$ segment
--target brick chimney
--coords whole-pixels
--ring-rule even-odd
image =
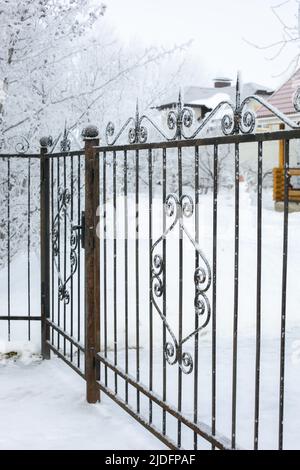
[[[228,78],[223,77],[219,77],[214,79],[214,87],[217,88],[221,88],[230,87],[232,84],[232,80]]]

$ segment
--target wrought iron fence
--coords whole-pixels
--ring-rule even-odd
[[[45,243],[44,254],[50,253],[48,259],[46,259],[45,276],[49,275],[49,297],[46,301],[46,308],[49,309],[45,328],[47,356],[50,349],[56,353],[81,375],[84,376],[84,336],[85,332],[84,315],[84,262],[83,249],[81,243],[81,234],[83,219],[82,214],[85,208],[84,185],[84,151],[70,152],[65,151],[61,153],[52,153],[47,162],[47,154],[45,163],[49,165],[48,174],[49,195],[47,202],[49,209],[50,228],[45,227]]]
[[[12,153],[0,155],[0,201],[1,209],[0,232],[1,301],[0,312],[0,339],[17,340],[24,340],[24,334],[28,340],[32,340],[32,335],[36,335],[37,321],[41,320],[39,301],[39,296],[33,295],[39,287],[40,282],[37,268],[39,257],[39,162],[38,155]]]
[[[221,102],[200,125],[197,129],[187,134],[193,123],[192,111],[182,104],[180,95],[176,112],[171,110],[167,118],[168,129],[174,133],[170,137],[145,115],[140,116],[137,104],[135,118],[130,118],[115,136],[115,126],[110,122],[106,129],[107,145],[96,148],[102,171],[102,224],[101,239],[102,267],[101,302],[102,350],[95,356],[100,365],[100,380],[95,381],[101,389],[171,448],[205,448],[204,440],[211,444],[212,449],[236,449],[242,441],[245,447],[257,449],[260,444],[262,314],[262,297],[264,293],[262,285],[262,242],[263,150],[269,141],[284,141],[284,186],[282,270],[281,289],[281,326],[277,336],[280,346],[278,448],[283,448],[286,344],[286,329],[289,181],[289,143],[300,136],[299,126],[259,97],[247,97],[241,104],[239,80],[237,80],[235,107],[229,102]],[[253,310],[256,315],[252,354],[255,359],[255,370],[251,379],[254,387],[253,397],[239,387],[238,348],[241,286],[247,280],[248,272],[240,269],[240,222],[242,207],[240,201],[240,153],[247,142],[256,145],[257,196],[256,205],[256,271],[255,306]],[[220,150],[224,144],[232,146],[232,170],[234,177],[233,197],[234,201],[232,228],[232,298],[231,307],[232,329],[231,368],[226,369],[231,376],[230,423],[220,436],[218,416],[218,371],[226,366],[218,358],[218,319],[225,309],[219,303],[227,288],[225,263],[220,273],[220,254],[218,164]],[[211,206],[211,221],[203,220],[201,200],[201,152],[204,146],[212,148],[213,170],[213,186]],[[295,130],[255,134],[255,115],[248,106],[251,101],[256,101],[270,110],[282,121]],[[248,424],[248,437],[238,435],[238,403],[242,392],[244,400],[253,400],[253,415]],[[200,357],[205,330],[211,335],[210,346],[204,353],[210,357],[210,385],[203,386],[203,369],[208,367]],[[219,119],[223,137],[198,136],[223,107],[224,112]],[[153,182],[153,151],[160,154],[161,189],[158,195]],[[183,167],[188,164],[193,166],[192,190],[183,184]],[[156,129],[164,141],[147,143],[148,132],[146,122]],[[168,171],[175,172],[178,178],[176,192],[169,190]],[[128,127],[128,144],[117,143]],[[200,233],[203,222],[208,225],[209,234],[204,237]],[[200,406],[202,387],[207,395],[204,408]],[[128,170],[133,168],[134,180],[129,189]],[[142,194],[141,182],[147,180],[146,196]],[[156,200],[160,200],[159,208],[154,205],[154,190]],[[298,93],[293,100],[298,110]],[[117,175],[123,173],[123,180]]]
[[[101,367],[101,380],[96,381],[101,389],[171,448],[203,448],[203,438],[214,448],[237,448],[239,443],[237,428],[238,414],[237,403],[243,392],[243,399],[254,400],[252,448],[259,448],[261,359],[262,273],[262,190],[263,142],[285,140],[285,196],[283,222],[281,328],[277,337],[280,341],[280,356],[279,449],[283,444],[283,428],[285,357],[288,221],[289,141],[300,138],[299,130],[265,134],[235,135],[217,138],[166,142],[155,144],[161,154],[162,183],[159,208],[153,204],[152,157],[153,144],[132,144],[115,147],[98,147],[103,185],[102,196],[101,251],[102,257],[101,312],[102,350],[95,356]],[[240,284],[245,282],[249,272],[240,269],[240,214],[243,209],[240,205],[240,187],[239,154],[242,144],[249,142],[255,143],[258,179],[257,186],[256,285],[256,328],[252,353],[256,363],[253,381],[255,387],[254,396],[245,398],[246,390],[240,391],[238,385],[238,337]],[[231,251],[233,267],[232,278],[232,349],[231,370],[226,366],[227,372],[232,374],[231,399],[227,405],[231,408],[231,424],[227,429],[228,439],[218,433],[217,407],[218,395],[217,381],[219,368],[223,368],[217,353],[218,316],[222,315],[222,306],[218,303],[217,294],[221,299],[226,289],[226,264],[219,266],[218,251],[220,234],[218,230],[219,198],[217,183],[218,154],[220,146],[225,142],[234,145],[233,171],[235,176],[234,193],[233,245]],[[212,223],[207,221],[211,244],[200,236],[201,220],[201,203],[199,165],[203,145],[212,145],[214,157],[214,179],[211,208]],[[210,350],[211,380],[210,388],[206,382],[207,400],[206,406],[210,407],[210,419],[204,423],[198,417],[209,414],[199,406],[201,392],[203,364],[200,353],[205,329],[211,336]],[[168,153],[175,147],[177,152],[178,190],[176,194],[168,193]],[[194,162],[194,194],[182,186],[182,166],[190,160]],[[145,171],[142,161],[147,161],[148,189],[147,200],[141,196],[139,171]],[[135,180],[129,192],[127,173],[129,158],[135,160]],[[123,172],[123,191],[120,197],[117,174],[120,168]],[[107,185],[111,177],[112,201],[108,202]],[[251,448],[251,430],[244,446]],[[168,421],[171,417],[176,418],[177,425]],[[219,276],[225,286],[216,281]],[[174,259],[177,255],[178,259],[174,269]],[[120,218],[124,219],[120,229]],[[157,225],[162,227],[157,233]]]
[[[51,152],[49,139],[41,139],[41,155],[17,157],[28,165],[28,175],[25,183],[28,205],[27,217],[29,234],[31,216],[30,203],[31,159],[40,158],[40,196],[42,353],[47,360],[52,350],[86,381],[87,399],[91,404],[98,401],[101,390],[171,449],[220,449],[284,447],[284,437],[288,434],[285,407],[293,384],[286,378],[290,344],[298,330],[288,324],[288,309],[298,308],[289,301],[295,294],[288,284],[289,216],[290,146],[300,135],[300,126],[258,97],[248,97],[241,103],[239,79],[236,89],[236,103],[221,102],[195,130],[192,111],[184,105],[180,95],[177,110],[171,110],[167,118],[167,130],[162,130],[153,119],[140,114],[137,104],[135,117],[129,119],[115,135],[115,126],[109,122],[106,131],[107,143],[99,145],[98,130],[91,125],[84,132],[85,150],[73,152],[68,146],[55,153]],[[284,185],[283,210],[276,220],[282,235],[277,241],[275,231],[268,235],[277,246],[271,270],[265,264],[269,241],[265,235],[263,198],[264,152],[270,142],[284,142],[283,181]],[[252,225],[245,224],[245,195],[241,189],[240,157],[245,146],[251,144],[257,173],[255,200]],[[255,134],[255,115],[249,105],[253,100],[266,107],[292,130]],[[228,157],[233,178],[229,211],[220,190],[220,156],[223,146],[230,146]],[[10,286],[11,210],[10,196],[11,158],[0,156],[8,174],[7,190],[2,203],[7,208],[5,245],[8,254],[7,280]],[[267,366],[275,370],[268,390],[263,379],[267,371],[264,351],[270,352],[265,332],[273,323],[280,322],[272,348],[276,350]],[[276,434],[270,439],[261,431],[266,422],[275,424],[267,413],[266,400],[272,400],[272,409],[276,416]],[[212,162],[210,183],[202,169],[203,151],[209,149]],[[202,133],[214,118],[220,125],[221,135],[212,137]],[[254,322],[245,338],[239,327],[250,316]],[[163,140],[148,142],[147,122]],[[265,275],[271,277],[275,291],[267,292]],[[299,93],[294,96],[295,107],[299,112]],[[2,319],[10,324],[12,317],[9,311]],[[127,131],[129,143],[121,143]],[[251,228],[255,232],[249,242]]]

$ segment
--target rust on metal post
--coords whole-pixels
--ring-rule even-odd
[[[88,403],[95,403],[100,400],[100,393],[97,384],[97,380],[99,380],[99,365],[95,360],[95,354],[100,351],[100,241],[96,234],[97,220],[97,210],[99,203],[99,167],[98,150],[94,148],[99,145],[98,129],[94,126],[90,126],[83,130],[83,136],[85,143],[85,364],[86,390],[86,396]]]
[[[50,359],[50,350],[48,342],[50,338],[50,333],[49,326],[47,323],[50,313],[50,230],[50,197],[49,186],[50,182],[49,167],[49,160],[47,156],[48,147],[51,145],[52,139],[49,137],[43,137],[40,141],[40,259],[41,281],[41,351],[43,359]]]

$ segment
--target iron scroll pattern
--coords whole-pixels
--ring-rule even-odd
[[[110,121],[106,128],[106,141],[108,146],[114,146],[128,127],[128,140],[129,144],[142,144],[147,142],[149,132],[146,126],[146,123],[150,124],[164,140],[168,141],[181,140],[191,140],[195,138],[223,111],[221,122],[221,128],[223,135],[246,134],[250,134],[254,132],[256,125],[256,115],[249,107],[250,103],[255,103],[268,110],[282,122],[292,129],[300,129],[300,123],[294,121],[287,116],[263,98],[257,95],[253,95],[246,97],[242,102],[241,97],[241,83],[239,75],[236,82],[235,103],[225,100],[221,101],[200,123],[194,131],[188,132],[193,126],[195,118],[192,109],[184,105],[181,92],[179,92],[178,102],[175,109],[170,110],[167,116],[167,129],[172,132],[169,137],[164,130],[148,116],[144,114],[140,115],[138,103],[137,101],[135,116],[128,119],[115,136],[115,125]],[[296,112],[300,112],[300,87],[295,92],[293,99],[293,105]]]
[[[211,269],[208,261],[197,242],[193,238],[185,226],[184,219],[192,217],[194,210],[194,204],[192,199],[188,195],[184,195],[179,199],[176,194],[171,194],[167,196],[165,205],[167,217],[174,218],[173,221],[163,234],[153,245],[151,251],[152,266],[151,267],[151,300],[170,336],[171,340],[166,342],[164,346],[164,354],[165,358],[170,365],[178,364],[183,373],[189,375],[193,370],[193,360],[191,354],[183,350],[183,346],[193,337],[208,326],[211,316],[211,308],[207,293],[210,289],[212,280]],[[158,249],[161,243],[178,224],[187,238],[193,245],[198,256],[199,264],[194,273],[194,282],[195,290],[194,305],[195,313],[201,320],[197,328],[182,339],[178,340],[161,308],[158,304],[161,297],[166,294],[164,274],[165,262]]]
[[[58,200],[59,204],[58,211],[54,219],[52,229],[52,248],[55,266],[58,274],[59,287],[58,288],[58,294],[59,300],[64,302],[66,304],[70,304],[70,293],[68,287],[71,279],[77,271],[78,266],[77,249],[79,245],[79,236],[78,226],[74,225],[69,213],[69,208],[71,200],[71,194],[68,188],[65,189],[59,188],[58,193]],[[60,267],[58,261],[60,250],[60,223],[65,216],[70,228],[70,236],[69,240],[70,246],[70,273],[67,275],[65,279],[60,271]]]
[[[4,149],[5,150],[9,150],[13,147],[16,154],[21,155],[25,154],[29,149],[30,145],[28,139],[24,136],[12,136],[5,139],[1,139],[0,142],[0,150]]]

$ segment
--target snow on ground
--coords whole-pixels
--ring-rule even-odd
[[[137,424],[129,415],[102,394],[102,404],[90,405],[85,402],[85,385],[82,379],[59,360],[54,358],[50,361],[43,361],[37,356],[29,361],[21,359],[0,360],[0,449],[92,449],[117,450],[164,449],[163,445],[141,426]]]
[[[32,346],[16,363],[2,361],[0,369],[0,405],[3,415],[0,447],[37,446],[67,448],[80,445],[86,448],[110,448],[115,443],[116,448],[159,448],[159,442],[121,411],[117,405],[104,398],[103,404],[90,407],[84,402],[84,387],[79,378],[57,359],[40,365],[39,361],[27,364],[31,352],[35,353],[39,349]],[[276,448],[278,444],[279,378],[283,224],[283,214],[274,211],[271,192],[264,190],[262,226],[262,322],[260,432],[260,448]],[[256,195],[247,192],[245,184],[241,184],[240,215],[240,256],[237,403],[237,444],[244,448],[253,448],[255,365],[256,291],[257,268],[256,259]],[[233,192],[225,191],[218,196],[217,330],[217,431],[230,438],[231,432],[233,297],[234,271],[234,203]],[[299,315],[300,295],[299,284],[300,272],[299,255],[300,213],[294,213],[289,215],[289,244],[287,304],[284,448],[300,448],[300,326]],[[146,197],[141,197],[140,204],[140,360],[141,381],[148,386],[149,344],[149,283],[148,202]],[[201,335],[199,345],[199,420],[211,425],[211,322]],[[135,320],[136,308],[135,285],[135,210],[134,195],[129,195],[128,200],[130,221],[129,246],[129,338],[130,351],[129,374],[136,375],[136,339]],[[118,339],[118,364],[124,368],[125,321],[124,310],[124,287],[123,198],[119,196],[117,205],[118,215],[117,327]],[[167,252],[167,317],[174,331],[178,331],[178,296],[173,294],[178,287],[178,234],[175,230],[168,239]],[[194,330],[194,249],[186,238],[184,244],[184,332],[188,333]],[[27,263],[25,258],[16,260],[11,276],[13,291],[12,314],[27,313],[26,282]],[[200,197],[200,246],[212,264],[212,193]],[[153,308],[154,343],[153,391],[162,395],[162,320]],[[6,344],[7,324],[0,332],[0,352],[23,351],[28,327],[27,323],[15,322],[12,326],[12,339],[23,342]],[[183,413],[193,419],[193,373],[183,379]],[[113,243],[110,238],[107,242],[109,266],[107,271],[108,311],[113,312],[114,287],[113,278]],[[167,401],[177,407],[177,367],[167,365]],[[161,199],[153,202],[153,241],[162,235]],[[113,361],[114,324],[110,314],[107,329],[109,357]],[[0,272],[0,295],[2,309],[6,309],[6,270]],[[35,289],[39,282],[32,282],[32,313],[38,315],[39,292]],[[167,422],[169,436],[176,440],[176,421]],[[108,201],[108,234],[112,227],[112,202]],[[38,341],[40,333],[38,322],[32,325],[32,338]],[[183,434],[183,447],[191,447],[191,434]],[[154,423],[161,427],[161,410],[155,410]],[[186,351],[193,355],[194,342],[190,339],[186,344]],[[194,233],[193,219],[185,220],[190,233]],[[144,399],[142,410],[147,418],[148,401]],[[35,277],[38,272],[38,259],[32,262]],[[119,432],[119,423],[123,423],[126,431],[131,425],[130,432]],[[49,422],[48,432],[41,427],[44,419]],[[119,394],[124,393],[124,383],[119,380]],[[113,389],[114,375],[109,378],[109,386]],[[133,393],[129,403],[134,406],[136,397]],[[126,436],[139,436],[133,447],[133,439]],[[104,424],[109,433],[101,434]]]

